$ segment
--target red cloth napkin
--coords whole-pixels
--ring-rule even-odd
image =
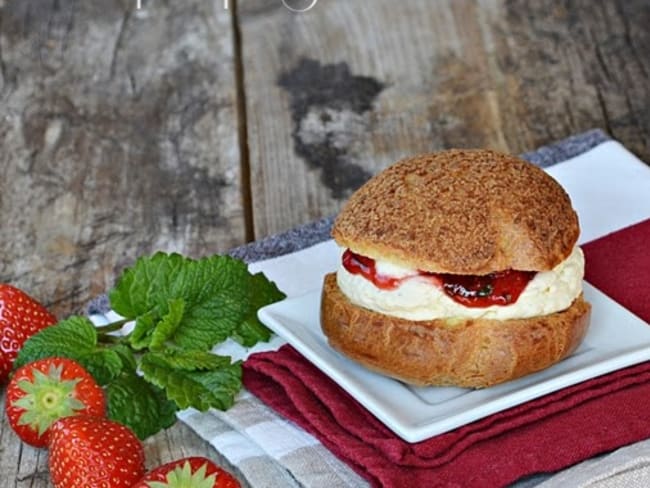
[[[608,235],[581,246],[585,255],[585,279],[600,290],[646,321],[650,322],[650,219]]]
[[[587,381],[498,413],[452,431],[418,443],[409,443],[396,436],[347,393],[288,345],[278,351],[253,355],[244,363],[244,385],[271,407],[309,432],[374,486],[393,487],[411,486],[442,487],[495,487],[507,485],[524,476],[541,472],[553,472],[603,452],[650,437],[650,409],[646,406],[650,393],[650,361]],[[650,278],[650,257],[641,247],[650,240],[650,220],[583,245],[588,262],[586,274],[589,281],[646,320],[650,321],[647,287],[639,286]]]

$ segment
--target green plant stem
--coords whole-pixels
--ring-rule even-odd
[[[124,325],[130,321],[130,319],[121,319],[123,320],[116,321],[105,325],[99,326],[95,326],[97,332],[99,336],[104,336],[109,333],[121,330]]]

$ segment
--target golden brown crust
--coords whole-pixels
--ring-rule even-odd
[[[487,274],[494,271],[508,269],[543,271],[552,269],[569,255],[578,238],[579,228],[577,216],[565,191],[555,180],[539,168],[518,158],[487,150],[450,150],[437,153],[417,156],[399,161],[370,180],[353,194],[336,219],[332,235],[339,244],[363,255],[426,271],[462,274]]]
[[[338,288],[335,273],[325,276],[321,307],[321,326],[331,346],[369,368],[412,384],[421,385],[450,385],[475,388],[486,387],[523,376],[549,367],[572,353],[581,342],[588,328],[591,307],[580,295],[567,310],[534,318],[513,320],[469,319],[450,323],[444,320],[412,321],[381,314],[352,304]]]

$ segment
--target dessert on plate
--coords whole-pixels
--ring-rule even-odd
[[[415,385],[451,385],[476,388],[491,386],[547,368],[571,354],[581,342],[589,325],[590,305],[582,298],[583,255],[576,243],[579,235],[578,218],[565,191],[552,177],[539,168],[518,158],[489,150],[451,150],[402,159],[368,181],[351,196],[334,223],[332,235],[342,249],[340,269],[325,276],[321,304],[321,327],[333,348],[371,369]]]

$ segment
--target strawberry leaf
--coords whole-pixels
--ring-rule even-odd
[[[169,427],[175,423],[177,407],[174,402],[168,400],[161,389],[146,381],[141,377],[132,372],[123,374],[108,385],[106,390],[107,398],[107,407],[108,417],[130,427],[140,439],[145,439],[161,430]]]

